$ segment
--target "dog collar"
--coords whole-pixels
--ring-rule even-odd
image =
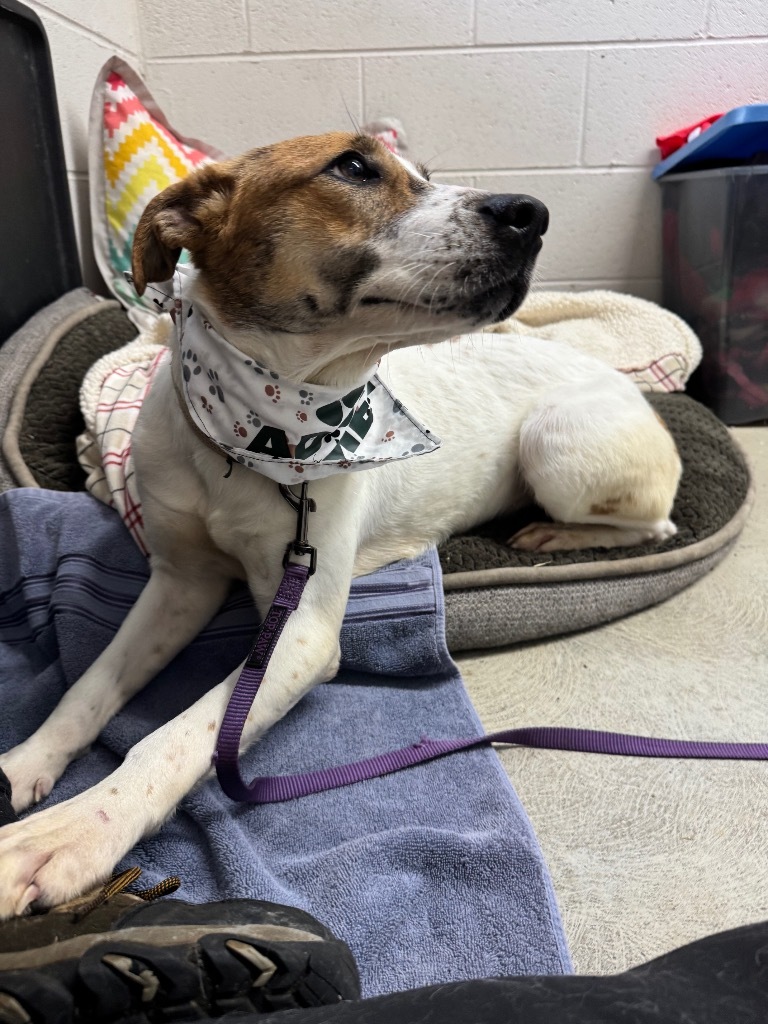
[[[227,457],[282,484],[294,484],[340,472],[371,468],[389,462],[433,452],[442,442],[414,418],[374,372],[369,371],[355,386],[342,388],[291,381],[241,352],[215,330],[195,301],[186,297],[197,273],[192,267],[179,265],[174,274],[173,295],[151,285],[159,310],[169,312],[175,324],[182,371],[181,395],[194,426]]]

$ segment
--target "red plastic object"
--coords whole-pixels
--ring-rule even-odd
[[[708,117],[703,120],[680,129],[668,135],[657,137],[656,144],[660,150],[661,158],[665,159],[708,128],[724,115],[720,113]]]

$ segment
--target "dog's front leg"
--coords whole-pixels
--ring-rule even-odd
[[[133,747],[117,770],[87,792],[0,829],[0,918],[22,913],[34,900],[52,906],[85,891],[108,876],[118,861],[144,836],[158,828],[185,795],[210,771],[219,728],[239,669],[183,713]],[[334,560],[329,554],[325,569],[310,579],[298,610],[289,618],[248,718],[243,735],[244,747],[259,737],[317,683],[333,677],[338,665],[340,628],[348,594],[352,551]]]
[[[196,565],[194,570],[182,570],[156,560],[150,579],[114,639],[91,667],[67,692],[47,720],[27,740],[0,756],[0,765],[11,781],[14,808],[19,811],[44,798],[70,762],[87,748],[121,707],[197,635],[223,603],[230,581],[210,566]]]

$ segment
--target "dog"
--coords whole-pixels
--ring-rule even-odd
[[[536,499],[553,521],[531,524],[510,540],[514,547],[538,551],[629,545],[668,538],[676,531],[670,515],[680,475],[680,458],[666,428],[631,380],[597,360],[553,342],[483,332],[483,326],[509,318],[526,295],[549,216],[544,205],[529,196],[496,194],[429,181],[428,173],[364,133],[340,132],[278,143],[198,170],[150,201],[137,227],[132,274],[137,291],[172,277],[182,248],[190,252],[194,267],[189,298],[209,332],[254,371],[254,388],[307,385],[345,398],[376,368],[391,390],[394,412],[412,408],[430,427],[406,424],[429,441],[421,458],[392,444],[393,456],[358,473],[337,459],[334,472],[308,482],[317,509],[310,518],[318,565],[278,644],[244,727],[243,745],[256,741],[315,685],[333,678],[339,665],[339,633],[352,579]],[[168,316],[163,319],[174,353],[162,366],[140,413],[132,448],[151,558],[151,578],[114,639],[33,736],[1,757],[18,812],[45,798],[70,761],[84,751],[125,703],[194,638],[219,608],[234,578],[246,579],[260,616],[266,614],[281,577],[284,546],[295,534],[295,516],[269,476],[269,448],[255,468],[226,455],[200,428],[206,410],[183,402],[184,379],[203,379],[217,403],[215,371],[194,376]],[[210,772],[217,736],[238,669],[186,711],[142,740],[108,778],[74,798],[7,826],[0,832],[0,917],[20,915],[32,905],[60,904],[103,880],[136,842],[161,826],[182,798]],[[348,414],[340,400],[337,423]]]

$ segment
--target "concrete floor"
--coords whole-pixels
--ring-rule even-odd
[[[709,933],[768,918],[768,767],[767,763],[648,760],[509,748],[498,753],[533,822],[551,870],[577,972],[605,973],[623,970]],[[751,462],[757,488],[756,506],[734,551],[708,576],[665,603],[606,626],[585,632],[499,651],[458,656],[458,663],[483,724],[489,731],[515,725],[569,725],[692,739],[763,741],[768,740],[768,427],[735,429],[734,434]]]

